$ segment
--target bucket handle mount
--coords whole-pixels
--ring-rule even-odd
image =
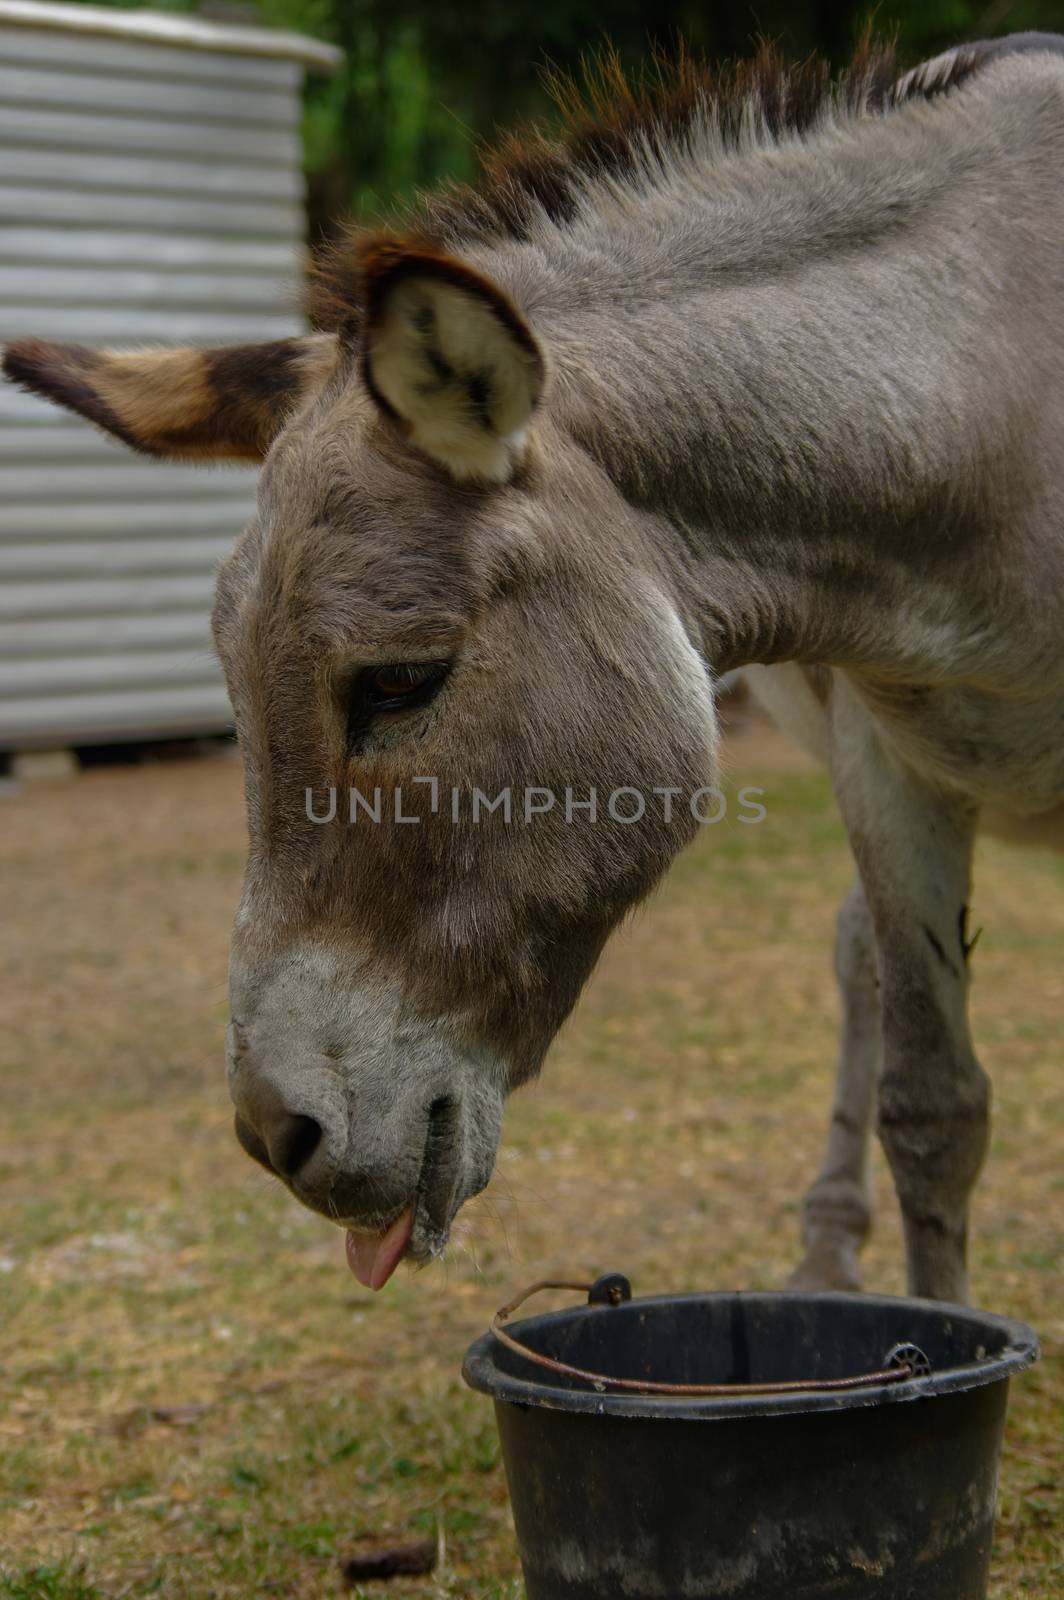
[[[630,1282],[620,1273],[609,1273],[590,1284],[565,1280],[538,1280],[497,1311],[490,1325],[491,1334],[504,1346],[521,1357],[558,1375],[587,1382],[599,1391],[614,1390],[644,1394],[701,1397],[718,1397],[854,1390],[901,1382],[930,1373],[930,1361],[918,1347],[908,1342],[894,1346],[878,1370],[841,1378],[755,1383],[697,1384],[674,1384],[656,1380],[625,1378],[591,1372],[542,1354],[517,1341],[503,1326],[510,1316],[531,1297],[546,1290],[565,1290],[587,1294],[589,1305],[616,1306],[632,1299]]]

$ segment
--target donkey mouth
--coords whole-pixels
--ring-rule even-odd
[[[349,1228],[346,1241],[347,1262],[358,1282],[376,1291],[384,1287],[404,1257],[421,1264],[443,1253],[452,1220],[461,1198],[458,1193],[462,1170],[461,1155],[460,1116],[456,1101],[442,1096],[429,1105],[424,1151],[414,1200],[384,1232],[371,1234]]]

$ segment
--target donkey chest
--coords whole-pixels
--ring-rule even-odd
[[[1064,810],[1064,690],[1041,696],[996,695],[968,687],[880,687],[865,685],[858,688],[884,736],[907,765],[925,777],[960,791],[984,808],[1017,821]]]

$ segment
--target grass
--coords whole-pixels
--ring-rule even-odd
[[[0,1574],[0,1600],[98,1600],[99,1591],[94,1584],[85,1581],[78,1571],[66,1565],[30,1567],[18,1573]]]
[[[829,1097],[835,1021],[829,955],[834,908],[850,872],[826,783],[773,737],[755,731],[731,745],[733,781],[763,786],[768,816],[759,827],[708,827],[652,902],[614,941],[538,1085],[512,1102],[496,1181],[460,1221],[451,1259],[370,1299],[343,1269],[341,1235],[303,1212],[239,1153],[232,1139],[220,1065],[227,927],[239,881],[242,815],[236,767],[216,760],[96,773],[3,798],[0,855],[7,913],[0,936],[9,981],[0,1030],[4,1115],[0,1146],[0,1600],[381,1595],[381,1585],[342,1592],[338,1562],[364,1545],[440,1533],[446,1560],[432,1580],[395,1579],[386,1592],[435,1600],[520,1600],[517,1561],[490,1406],[459,1380],[462,1351],[511,1292],[536,1277],[624,1268],[638,1289],[777,1285],[795,1259],[798,1199],[816,1167]],[[1059,1083],[1064,989],[1064,862],[987,844],[978,867],[975,1023],[996,1093],[994,1145],[974,1206],[973,1286],[977,1302],[1031,1320],[1044,1338],[1044,1362],[1014,1385],[1003,1470],[993,1600],[1048,1599],[1064,1588],[1064,1517],[1060,1485],[1064,1103]],[[900,1243],[885,1168],[876,1156],[879,1221],[865,1261],[869,1286],[902,1289]]]

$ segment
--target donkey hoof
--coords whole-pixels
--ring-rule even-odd
[[[851,1248],[835,1244],[831,1246],[825,1245],[811,1248],[787,1280],[786,1287],[793,1290],[812,1291],[835,1290],[858,1292],[862,1286],[855,1252]]]

